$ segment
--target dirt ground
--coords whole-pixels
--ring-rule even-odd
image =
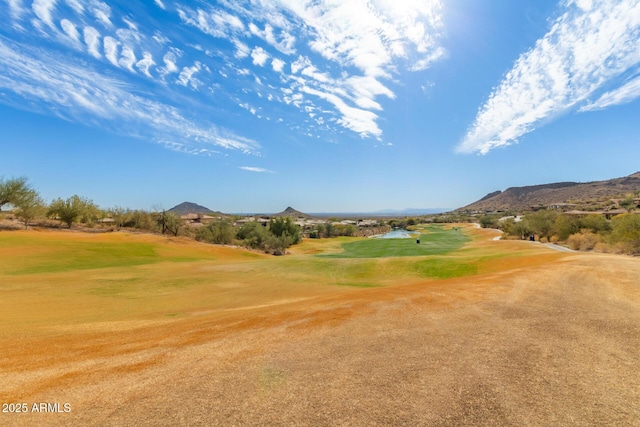
[[[27,403],[28,413],[0,413],[0,425],[332,425],[523,426],[580,425],[639,426],[640,418],[640,258],[600,254],[563,254],[547,249],[555,257],[543,265],[519,266],[471,277],[380,288],[350,290],[259,307],[196,313],[186,317],[164,321],[109,323],[89,329],[63,329],[44,335],[5,337],[0,344],[1,403]],[[33,412],[33,404],[58,403],[60,413]]]

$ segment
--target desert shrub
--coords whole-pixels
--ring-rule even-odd
[[[580,246],[580,250],[588,251],[589,250],[593,250],[596,245],[599,241],[599,236],[596,234],[589,232],[587,232],[582,234],[582,241]]]
[[[212,222],[203,227],[199,228],[196,232],[196,240],[217,244],[232,244],[236,236],[235,230],[232,224],[224,220],[220,220],[218,221]]]
[[[615,251],[615,249],[609,244],[601,241],[597,243],[596,244],[593,250],[597,252],[606,253],[616,252]]]
[[[291,242],[287,247],[293,244],[299,243],[302,239],[301,236],[300,227],[291,220],[291,218],[287,217],[285,218],[274,218],[270,220],[269,225],[269,230],[274,236],[279,237],[288,237],[288,239],[282,239],[281,238],[282,242],[289,241]]]
[[[611,230],[611,226],[608,220],[601,215],[597,214],[591,214],[586,216],[580,220],[580,227],[589,230],[594,233],[607,232]]]
[[[580,229],[580,225],[579,220],[575,217],[570,215],[563,214],[556,216],[554,223],[554,228],[557,235],[558,239],[563,241],[567,239],[571,235],[577,233]]]
[[[498,228],[499,226],[499,216],[497,215],[484,215],[479,218],[480,226],[483,228]]]
[[[640,254],[640,214],[630,214],[629,213],[615,216],[612,220],[611,242],[617,245],[620,249],[626,253],[636,254]]]
[[[554,244],[558,243],[559,239],[560,238],[556,235],[554,235],[549,238],[549,242]]]
[[[256,222],[249,222],[242,225],[236,234],[237,239],[241,241],[244,246],[256,249],[262,249],[266,246],[266,242],[270,234],[267,228]]]
[[[71,228],[72,224],[80,219],[86,224],[92,224],[99,215],[99,209],[91,200],[77,195],[74,195],[65,200],[60,198],[53,200],[46,215],[48,218],[57,218]]]
[[[539,240],[542,243],[548,243],[549,241],[547,237],[540,237]]]
[[[582,235],[578,233],[572,235],[567,239],[567,243],[570,249],[575,250],[580,250],[580,249],[582,242]]]
[[[550,210],[539,210],[539,211],[530,213],[526,215],[525,220],[532,231],[536,234],[540,236],[540,242],[543,238],[547,238],[553,234],[554,232],[555,221],[558,214],[556,211]]]
[[[132,228],[149,231],[153,231],[157,230],[157,221],[154,215],[148,212],[141,210],[135,210],[131,211],[126,211],[122,219],[122,226]]]

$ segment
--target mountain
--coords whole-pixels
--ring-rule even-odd
[[[175,213],[179,215],[194,214],[202,213],[203,214],[208,214],[214,212],[211,210],[203,206],[190,202],[184,202],[168,210],[168,211]]]
[[[271,215],[277,217],[282,217],[303,218],[312,218],[312,216],[301,212],[291,207],[288,207],[283,211],[279,213]]]
[[[456,210],[459,211],[488,211],[525,210],[542,206],[562,205],[566,204],[573,209],[584,209],[588,207],[602,208],[609,203],[610,199],[623,198],[628,194],[640,191],[640,171],[625,177],[618,178],[602,181],[595,181],[583,183],[575,182],[565,182],[509,188],[504,191],[496,191],[489,194],[475,202]]]

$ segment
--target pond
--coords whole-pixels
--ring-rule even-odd
[[[398,238],[411,238],[416,237],[414,236],[410,233],[418,234],[418,233],[414,231],[410,231],[403,229],[395,229],[383,235],[377,236],[377,238],[383,238],[387,239]]]

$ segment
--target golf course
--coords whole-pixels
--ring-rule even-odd
[[[127,232],[94,233],[54,230],[0,231],[0,411],[0,425],[476,425],[637,425],[640,412],[640,258],[630,256],[556,251],[538,242],[495,240],[498,232],[466,224],[418,225],[413,239],[379,239],[348,237],[305,240],[278,257],[237,247],[206,244],[186,238]]]

